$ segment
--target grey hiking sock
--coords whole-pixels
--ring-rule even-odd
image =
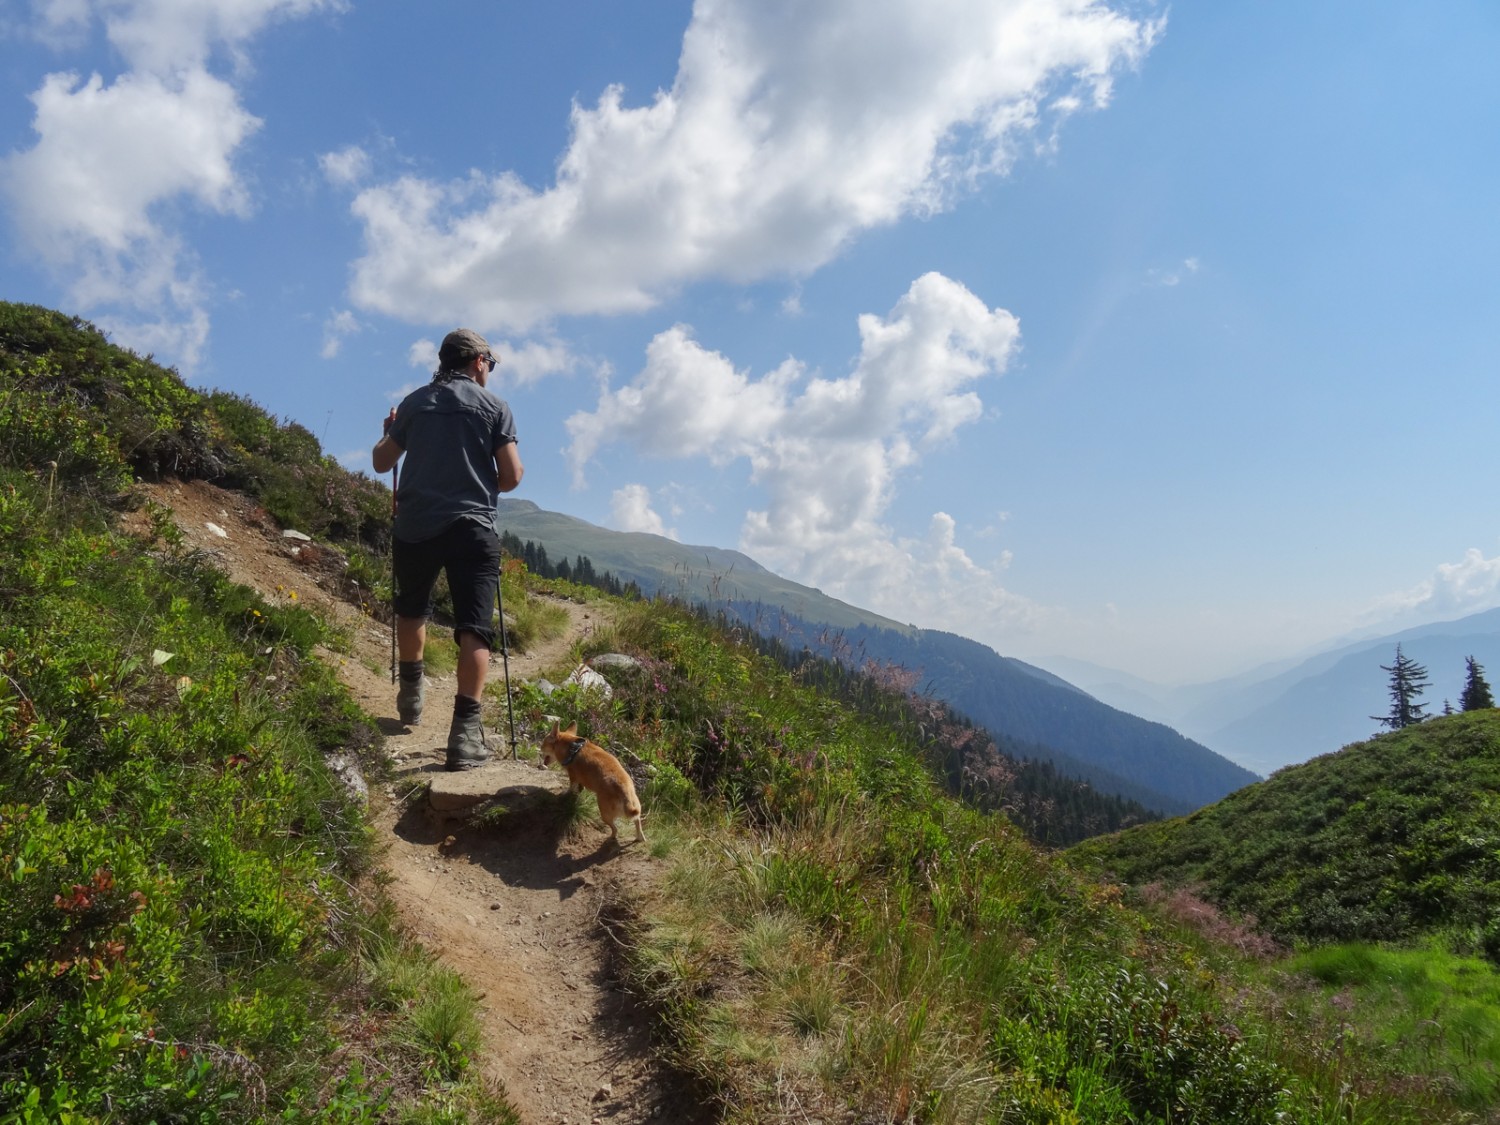
[[[400,661],[397,701],[398,716],[403,724],[413,726],[420,722],[424,701],[423,661]]]

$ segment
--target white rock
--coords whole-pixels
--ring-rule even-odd
[[[578,685],[585,690],[596,690],[602,692],[606,699],[612,697],[612,688],[604,676],[585,665],[579,665],[568,677],[563,683]]]
[[[340,755],[329,756],[327,765],[344,786],[350,797],[361,804],[367,803],[368,797],[368,787],[356,761],[351,757]]]
[[[205,526],[209,532],[218,537],[226,539],[229,538],[227,531],[216,523],[206,521]]]

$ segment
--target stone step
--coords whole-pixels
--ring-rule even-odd
[[[429,805],[434,812],[449,814],[460,813],[497,798],[511,801],[565,792],[569,785],[566,774],[556,769],[539,769],[535,763],[498,756],[504,749],[495,747],[490,760],[478,767],[462,772],[437,771],[430,774]]]

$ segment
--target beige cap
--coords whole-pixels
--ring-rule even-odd
[[[439,361],[442,368],[447,369],[462,368],[476,356],[488,356],[493,355],[490,346],[483,336],[471,329],[461,328],[448,333],[445,337],[439,349]]]

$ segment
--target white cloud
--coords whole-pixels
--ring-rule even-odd
[[[338,354],[345,338],[360,331],[363,327],[350,310],[340,310],[329,317],[324,324],[324,338],[320,353],[323,359],[334,359]]]
[[[1500,606],[1500,556],[1487,559],[1479,548],[1469,548],[1460,562],[1439,564],[1434,574],[1409,590],[1380,599],[1367,615],[1370,620],[1399,615],[1412,615],[1432,619],[1474,613]]]
[[[917,279],[886,317],[860,316],[861,353],[850,375],[840,379],[812,378],[792,359],[758,380],[697,343],[683,325],[661,333],[648,346],[646,366],[628,386],[602,390],[597,408],[569,417],[570,455],[578,483],[590,458],[612,441],[632,444],[644,456],[705,459],[720,467],[742,459],[767,498],[765,508],[746,513],[740,546],[775,571],[907,621],[918,608],[927,620],[958,628],[971,611],[1013,624],[1034,619],[1035,607],[1000,588],[995,572],[975,563],[957,543],[954,520],[937,512],[924,539],[899,537],[884,521],[902,472],[981,415],[982,403],[972,388],[979,380],[1003,372],[1020,336],[1016,319],[1004,309],[991,310],[963,286],[934,272]]]
[[[245,214],[250,204],[230,165],[231,152],[261,124],[241,108],[230,86],[201,71],[178,76],[128,75],[108,87],[97,74],[84,81],[71,74],[51,74],[33,96],[38,145],[0,162],[0,185],[23,242],[56,272],[71,276],[71,296],[85,308],[118,306],[130,311],[124,318],[206,324],[203,289],[194,260],[175,235],[152,216],[168,200],[184,197],[220,214]]]
[[[182,200],[221,215],[243,217],[251,211],[251,198],[232,162],[237,151],[262,123],[242,106],[234,85],[209,71],[210,56],[222,48],[243,68],[242,45],[269,21],[334,6],[329,0],[49,0],[38,5],[39,36],[57,45],[80,36],[97,17],[129,68],[111,82],[98,74],[52,73],[33,94],[35,146],[0,160],[0,193],[24,245],[68,283],[71,298],[125,341],[155,340],[190,368],[206,340],[208,294],[193,254],[183,244],[166,212]]]
[[[666,528],[661,516],[653,509],[650,489],[639,483],[627,485],[613,492],[611,498],[611,515],[612,525],[616,530],[628,532],[645,532],[677,539],[676,532]]]
[[[82,40],[91,22],[91,0],[33,0],[32,6],[36,16],[35,36],[45,44],[59,50],[74,46]]]
[[[351,145],[340,150],[319,155],[319,164],[327,180],[333,185],[343,187],[353,186],[368,176],[372,167],[372,162],[367,152],[359,146]]]
[[[549,375],[569,372],[575,368],[577,359],[563,342],[554,341],[528,341],[517,344],[502,342],[494,345],[493,350],[499,362],[497,376],[509,384],[524,386],[540,380]]]
[[[1185,259],[1178,265],[1168,269],[1152,268],[1147,270],[1147,280],[1150,285],[1165,287],[1175,287],[1182,283],[1185,279],[1198,272],[1200,265],[1199,259],[1194,256]]]
[[[359,306],[413,319],[459,319],[523,330],[554,315],[641,311],[683,284],[711,276],[737,282],[814,271],[863,230],[942,208],[958,193],[1008,166],[1019,139],[1083,106],[1107,104],[1114,75],[1143,58],[1163,25],[1130,19],[1099,0],[951,0],[937,13],[923,0],[831,0],[814,4],[752,0],[699,0],[683,42],[676,82],[645,105],[627,106],[623,89],[609,87],[593,107],[573,106],[571,140],[553,186],[539,192],[508,172],[473,171],[447,183],[408,176],[364,189],[351,206],[365,228],[366,253],[355,265],[352,296]]]
[[[165,363],[170,356],[184,371],[191,372],[197,367],[207,343],[209,332],[209,317],[202,308],[185,303],[172,306],[159,318],[121,317],[108,315],[98,318],[98,326],[109,334],[113,342],[137,352],[162,358]]]
[[[109,41],[119,50],[133,70],[160,73],[206,68],[215,50],[228,50],[239,67],[247,65],[241,52],[244,44],[275,20],[300,18],[319,11],[339,11],[345,7],[341,0],[94,0],[93,9],[103,21]],[[72,10],[77,3],[66,2],[63,6]]]
[[[439,346],[437,342],[427,338],[421,338],[410,345],[407,358],[409,366],[423,369],[429,372],[435,372],[439,365]]]

